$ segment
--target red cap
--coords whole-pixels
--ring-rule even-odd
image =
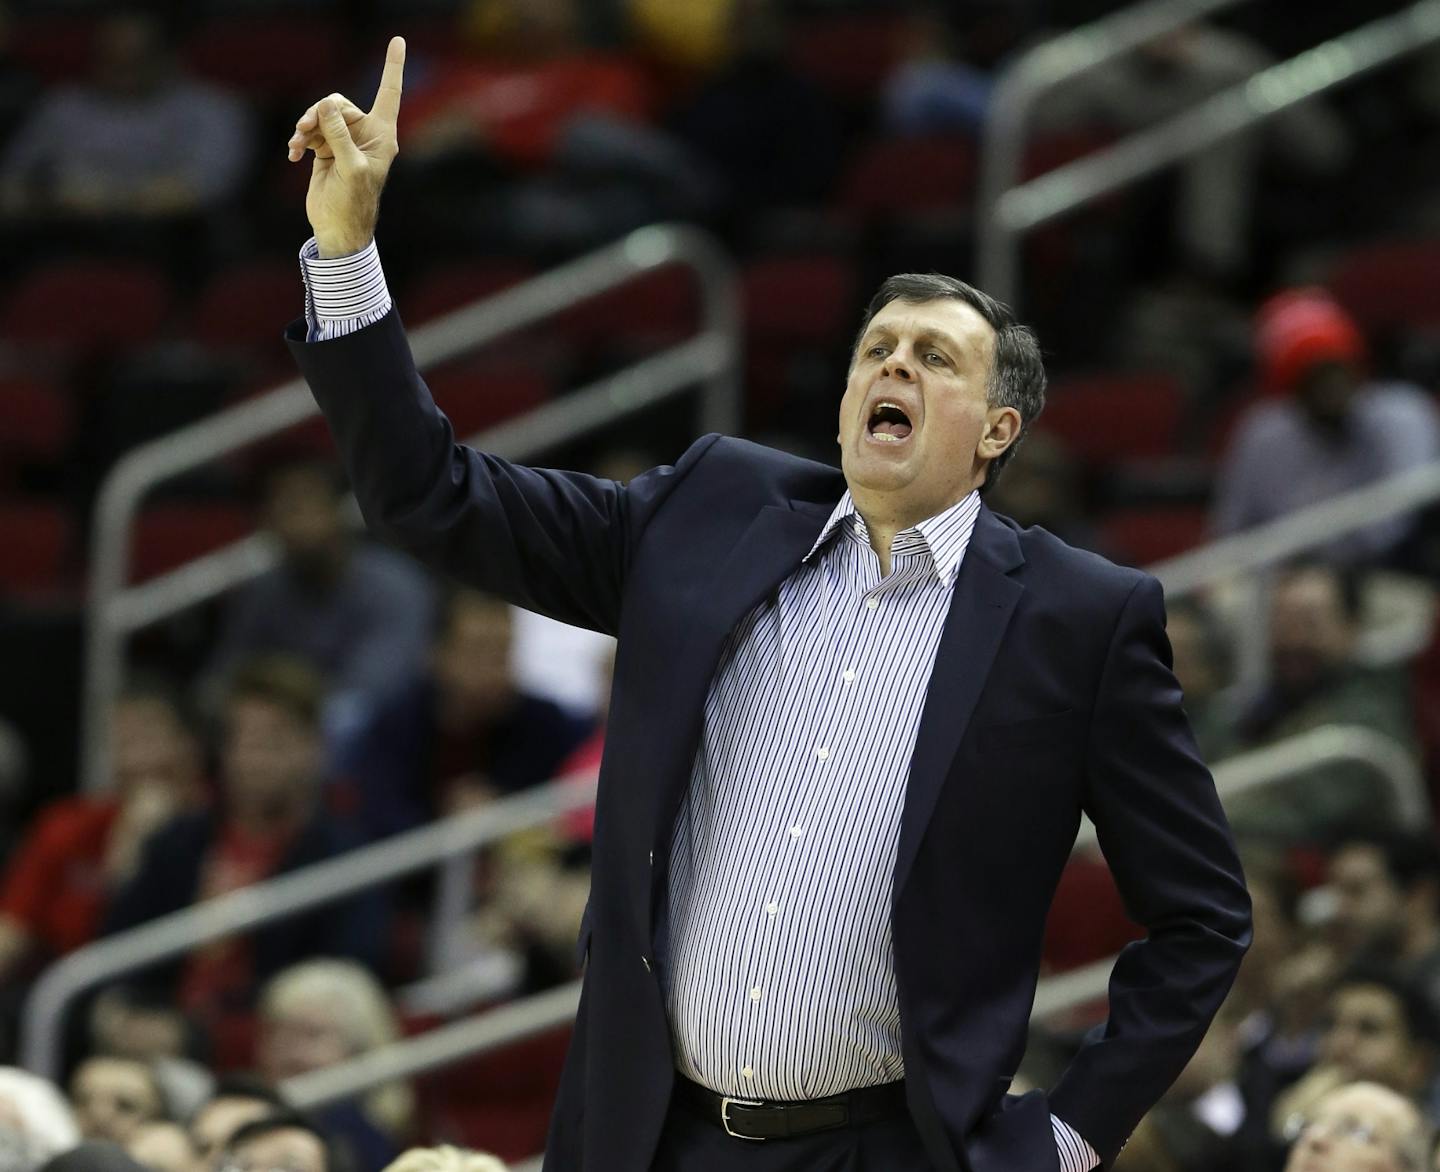
[[[1324,290],[1317,286],[1284,291],[1269,299],[1257,312],[1255,322],[1255,350],[1262,386],[1273,392],[1290,392],[1309,369],[1323,362],[1338,362],[1353,366],[1362,366],[1366,357],[1365,341],[1354,319]]]

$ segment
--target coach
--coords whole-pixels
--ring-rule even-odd
[[[335,94],[305,112],[288,147],[291,161],[316,153],[306,206],[315,235],[302,252],[308,314],[287,332],[292,350],[334,431],[368,524],[391,541],[454,577],[556,618],[620,637],[597,811],[592,893],[580,944],[588,960],[578,1019],[551,1128],[546,1167],[564,1172],[807,1170],[1054,1172],[1106,1164],[1190,1058],[1229,987],[1249,940],[1249,905],[1228,827],[1180,706],[1158,582],[993,515],[982,495],[1043,404],[1045,375],[1034,337],[988,296],[948,277],[892,277],[871,303],[851,364],[838,421],[842,471],[713,434],[628,486],[576,474],[529,469],[459,446],[416,371],[372,242],[381,188],[395,153],[405,43],[395,38],[370,112]],[[1007,1093],[1024,1049],[1047,910],[1084,810],[1092,819],[1131,915],[1148,930],[1114,965],[1106,1027],[1091,1034],[1051,1092]]]

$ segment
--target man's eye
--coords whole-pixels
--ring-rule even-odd
[[[946,360],[943,355],[936,352],[931,352],[926,355],[926,361],[938,363],[944,363]]]
[[[869,356],[874,357],[884,357],[888,352],[887,348],[880,345],[870,347]]]

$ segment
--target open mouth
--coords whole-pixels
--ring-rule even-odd
[[[912,424],[906,412],[894,402],[882,399],[877,401],[874,405],[867,425],[869,434],[872,438],[880,442],[894,443],[902,441],[912,434]]]

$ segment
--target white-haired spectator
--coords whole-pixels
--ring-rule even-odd
[[[68,1104],[57,1088],[44,1079],[14,1067],[0,1067],[0,1164],[9,1172],[31,1172],[56,1155],[72,1148],[81,1140],[80,1132]]]
[[[1419,1108],[1403,1095],[1376,1083],[1358,1082],[1339,1087],[1320,1099],[1308,1115],[1294,1119],[1289,1130],[1294,1140],[1284,1172],[1421,1172],[1425,1167],[1432,1130]]]
[[[384,989],[367,969],[353,962],[336,959],[318,959],[297,964],[276,975],[262,990],[259,1003],[258,1065],[261,1075],[276,1082],[336,1064],[398,1040],[400,1023]],[[380,1086],[363,1098],[358,1113],[343,1104],[319,1112],[320,1121],[364,1168],[380,1168],[409,1137],[414,1111],[414,1093],[404,1081]]]
[[[416,1148],[405,1152],[388,1167],[384,1172],[507,1172],[505,1164],[495,1157],[487,1154],[443,1145],[431,1148]]]

